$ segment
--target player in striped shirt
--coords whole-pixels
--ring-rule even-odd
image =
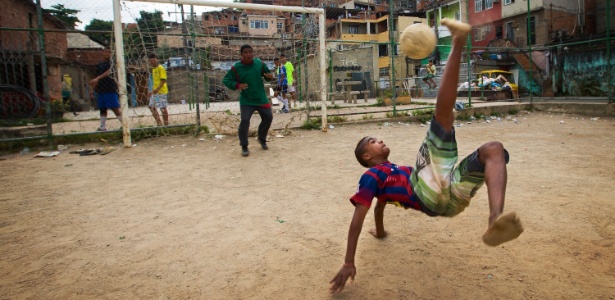
[[[387,237],[383,222],[385,204],[392,204],[408,209],[420,210],[430,216],[452,217],[463,211],[469,204],[471,199],[484,182],[487,186],[490,212],[488,220],[488,227],[482,238],[487,245],[495,246],[516,238],[524,231],[519,218],[514,212],[503,214],[507,175],[506,165],[508,161],[508,153],[500,142],[487,142],[461,161],[457,166],[457,146],[453,124],[454,118],[453,109],[456,99],[456,94],[462,51],[471,27],[467,24],[444,18],[441,23],[449,28],[452,35],[453,47],[446,65],[436,103],[435,114],[429,129],[417,156],[416,168],[405,166],[399,166],[388,161],[390,150],[382,140],[369,136],[362,138],[355,147],[355,155],[360,164],[369,169],[361,177],[357,191],[350,199],[355,208],[348,235],[347,249],[344,264],[337,274],[331,281],[330,292],[341,291],[349,277],[353,279],[356,273],[354,261],[358,240],[364,220],[374,198],[378,199],[374,211],[376,228],[369,232],[378,239]]]

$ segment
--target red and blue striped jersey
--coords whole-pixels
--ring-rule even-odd
[[[408,209],[410,208],[418,210],[422,210],[421,205],[418,198],[414,195],[410,180],[411,173],[413,172],[413,168],[409,166],[400,166],[388,162],[384,162],[369,169],[361,176],[357,190],[350,200],[354,205],[359,204],[370,207],[374,196],[380,201],[384,202]]]

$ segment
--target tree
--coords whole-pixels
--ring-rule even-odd
[[[156,10],[155,12],[140,11],[140,18],[136,19],[139,30],[142,34],[143,44],[146,50],[153,50],[157,45],[157,35],[156,33],[163,30],[165,25],[163,20],[161,11]]]
[[[113,21],[106,21],[97,19],[93,19],[89,24],[85,26],[85,34],[93,40],[104,45],[109,45],[113,37],[112,33],[113,29]],[[101,32],[87,32],[90,31],[106,31],[105,33]]]
[[[79,10],[70,9],[66,8],[61,4],[57,4],[52,6],[53,9],[48,9],[44,11],[48,12],[48,13],[64,22],[68,27],[74,29],[77,23],[81,23],[76,14],[80,12]]]

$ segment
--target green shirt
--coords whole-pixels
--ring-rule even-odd
[[[294,81],[293,73],[294,71],[294,67],[290,61],[287,61],[284,65],[286,69],[288,85],[292,85]]]
[[[237,90],[239,85],[240,84],[244,83],[248,84],[248,88],[241,91],[239,99],[240,105],[262,106],[269,103],[265,90],[263,80],[264,76],[263,75],[270,72],[267,66],[259,59],[254,59],[252,64],[247,65],[240,62],[237,62],[227,73],[223,79],[223,82],[226,87],[232,90]]]

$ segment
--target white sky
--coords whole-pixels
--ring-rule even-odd
[[[89,24],[92,19],[98,19],[108,21],[113,21],[113,4],[112,0],[41,0],[42,7],[48,9],[57,4],[62,4],[65,8],[79,10],[77,16],[82,22],[77,24],[76,28],[82,30]],[[122,23],[134,23],[136,18],[140,17],[140,10],[151,12],[158,10],[163,12],[163,19],[166,21],[176,21],[181,22],[181,17],[179,5],[126,1],[120,1],[121,5],[121,11]],[[205,11],[220,10],[224,7],[194,6],[194,12],[198,15]],[[189,18],[190,9],[190,5],[184,5],[185,18]],[[231,0],[219,0],[219,2],[234,2]]]

